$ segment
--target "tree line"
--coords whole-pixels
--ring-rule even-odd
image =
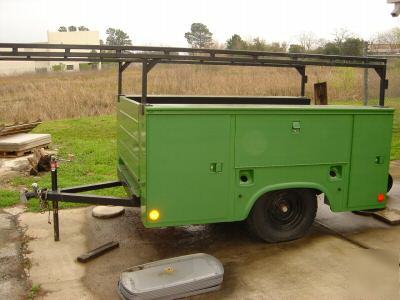
[[[363,55],[366,45],[373,43],[378,44],[384,44],[394,48],[400,46],[400,28],[394,28],[385,32],[378,33],[371,41],[365,41],[353,33],[346,29],[339,29],[335,31],[331,40],[321,39],[311,32],[306,32],[299,35],[296,43],[276,42],[268,43],[263,39],[259,37],[249,40],[245,40],[238,34],[233,34],[225,43],[221,48],[236,50],[246,50],[295,53],[309,53],[335,55],[342,55],[359,56]],[[189,45],[194,48],[213,48],[218,45],[213,39],[213,35],[206,25],[199,23],[192,23],[190,31],[185,33],[185,37]]]
[[[213,34],[204,23],[192,23],[189,31],[184,34],[185,39],[190,46],[194,48],[222,48],[236,50],[268,51],[273,52],[306,53],[315,53],[337,55],[353,55],[358,56],[363,54],[366,43],[375,43],[396,46],[400,44],[400,28],[396,28],[383,32],[379,33],[369,42],[360,38],[353,33],[346,29],[339,29],[335,31],[332,39],[328,40],[318,38],[313,32],[306,32],[299,35],[295,43],[277,42],[268,43],[262,38],[258,37],[251,39],[244,39],[238,34],[233,34],[223,45],[219,45],[213,38]],[[112,28],[106,29],[106,38],[105,42],[101,40],[100,43],[113,46],[118,45],[132,45],[132,40],[127,33],[120,29]],[[84,26],[62,26],[57,30],[62,32],[73,31],[88,31],[89,29]]]
[[[84,31],[90,31],[88,30],[90,29],[85,26],[77,26],[79,27],[72,25],[67,27],[65,26],[60,26],[58,29],[59,32],[67,32]]]
[[[276,42],[268,43],[263,39],[259,37],[249,40],[245,40],[238,34],[234,34],[228,39],[224,45],[226,49],[239,50],[269,51],[274,52],[305,53],[314,53],[344,55],[362,55],[365,43],[366,42],[345,29],[335,31],[334,39],[330,41],[319,39],[311,32],[305,33],[298,36],[298,43],[289,44],[285,42]],[[185,37],[189,45],[190,45],[194,48],[205,48],[215,46],[215,43],[212,37],[213,35],[207,27],[207,26],[201,23],[193,23],[190,32],[185,33]]]

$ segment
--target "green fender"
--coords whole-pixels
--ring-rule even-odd
[[[319,184],[311,182],[288,182],[290,183],[285,183],[270,185],[264,187],[257,191],[250,199],[246,207],[245,208],[245,215],[243,219],[247,218],[247,217],[256,201],[263,195],[268,192],[270,192],[285,189],[296,188],[311,189],[315,189],[320,191],[325,194],[328,199],[329,199],[330,195],[326,188],[323,186]]]

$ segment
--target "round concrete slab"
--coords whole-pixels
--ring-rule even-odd
[[[92,211],[92,215],[93,217],[105,219],[106,218],[113,218],[121,215],[124,214],[125,208],[120,206],[95,206]]]

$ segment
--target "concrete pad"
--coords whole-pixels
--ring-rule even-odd
[[[0,246],[0,259],[5,258],[13,257],[17,257],[18,255],[17,246],[13,243],[7,243],[9,244],[1,245]]]
[[[200,252],[211,254],[221,260],[225,269],[224,283],[220,291],[194,297],[190,299],[399,299],[399,272],[400,226],[391,226],[371,217],[358,216],[352,213],[332,213],[329,207],[320,202],[316,222],[307,236],[297,241],[277,244],[267,244],[251,238],[242,223],[231,223],[151,229],[144,228],[141,222],[139,209],[127,208],[124,217],[106,220],[92,218],[92,207],[60,211],[61,242],[53,242],[52,226],[47,224],[47,215],[27,213],[20,215],[21,222],[29,227],[27,233],[36,239],[29,242],[30,258],[32,262],[31,280],[42,285],[49,292],[44,299],[119,299],[116,290],[116,284],[121,272],[128,267],[170,257]],[[84,265],[75,263],[76,256],[112,240],[120,242],[120,247]],[[389,196],[388,207],[395,208],[399,205],[400,185],[397,178]],[[351,240],[366,246],[365,250]]]
[[[393,289],[398,289],[398,257],[394,267],[389,254],[389,263],[382,264],[379,257],[369,250],[362,249],[321,229],[317,223],[305,238],[293,242],[277,244],[266,244],[251,238],[241,223],[189,226],[173,228],[149,229],[144,228],[140,220],[140,211],[136,209],[127,209],[124,217],[107,220],[91,218],[91,208],[81,208],[61,212],[61,242],[53,242],[52,226],[47,224],[47,216],[37,214],[25,213],[20,218],[23,224],[29,225],[28,234],[37,238],[29,243],[29,250],[33,251],[29,256],[32,262],[31,277],[33,282],[42,284],[43,290],[50,292],[43,298],[48,299],[80,298],[95,299],[118,299],[116,283],[121,272],[130,266],[170,257],[198,252],[209,253],[222,261],[225,269],[225,277],[222,289],[214,293],[197,296],[192,299],[281,299],[285,298],[308,299],[312,298],[325,299],[352,299],[355,295],[370,296],[378,293],[376,298],[393,299]],[[357,230],[351,226],[346,232],[372,246],[378,243],[381,249],[400,246],[400,228],[386,225],[373,229],[372,223]],[[84,265],[77,264],[75,260],[76,256],[109,240],[120,241],[120,247]],[[366,218],[350,214],[341,215],[342,229],[347,224],[352,224],[353,218],[372,221],[377,225],[382,223],[372,218]],[[380,282],[388,283],[383,290],[373,285],[374,290],[363,295],[374,275],[379,276]],[[365,264],[369,267],[370,277],[363,278]],[[326,215],[330,212],[321,209]]]
[[[25,298],[19,287],[20,283],[19,281],[13,278],[8,279],[0,281],[0,299],[23,299]]]
[[[94,299],[91,295],[90,291],[83,285],[82,280],[85,273],[85,267],[76,262],[76,257],[88,250],[86,246],[86,239],[82,232],[86,222],[86,209],[71,209],[60,211],[60,242],[54,242],[53,230],[53,226],[47,223],[47,214],[27,213],[19,215],[20,225],[27,228],[25,234],[32,239],[28,245],[28,251],[27,258],[31,261],[30,276],[30,280],[37,284],[41,284],[42,289],[48,293],[42,297],[45,299]]]
[[[109,254],[107,258],[100,258],[87,266],[84,282],[101,299],[117,299],[114,289],[114,284],[118,279],[119,273],[127,267],[159,259],[198,252],[205,252],[218,258],[223,262],[225,269],[225,277],[222,291],[197,297],[192,299],[282,299],[286,298],[307,299],[313,298],[324,299],[349,299],[357,292],[350,289],[351,285],[358,276],[354,275],[365,260],[371,260],[369,264],[374,265],[368,251],[334,236],[315,226],[310,234],[305,238],[294,242],[278,244],[265,244],[251,238],[241,223],[187,226],[177,228],[147,229],[140,224],[139,211],[127,209],[125,217],[109,221],[107,225],[99,220],[93,219],[85,229],[89,245],[95,245],[98,241],[113,238],[121,241],[119,249]],[[398,288],[392,278],[398,279],[396,271],[397,263],[385,274],[381,274],[386,281]],[[99,282],[104,282],[101,290],[95,286]],[[359,294],[363,282],[356,284]],[[390,288],[387,297],[384,293],[386,299],[390,299]]]
[[[125,213],[125,208],[121,206],[97,206],[93,208],[92,212],[92,216],[97,218],[104,219],[113,218],[119,216],[120,216]]]
[[[7,207],[9,208],[4,208],[3,211],[11,215],[16,216],[22,213],[26,210],[26,206],[22,205],[15,205],[17,206]]]
[[[8,214],[0,214],[0,228],[3,229],[10,229],[11,227],[11,219],[10,219]]]

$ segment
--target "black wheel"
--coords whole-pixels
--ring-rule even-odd
[[[388,182],[387,191],[388,193],[391,189],[393,185],[393,178],[389,173],[388,178]]]
[[[315,193],[310,190],[302,189],[287,189],[268,193],[259,198],[254,205],[247,219],[248,226],[251,232],[258,237],[267,242],[280,242],[292,240],[300,238],[305,234],[312,224],[315,218],[317,210],[317,198]]]

